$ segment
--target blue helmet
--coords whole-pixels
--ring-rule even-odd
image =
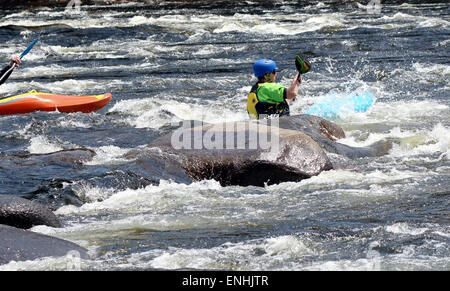
[[[278,70],[278,68],[275,62],[269,59],[259,59],[261,60],[256,61],[253,66],[254,73],[256,77],[264,77],[267,73],[271,73],[275,70]]]

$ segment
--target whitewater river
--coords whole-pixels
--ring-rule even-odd
[[[39,33],[39,42],[0,90],[2,98],[34,90],[75,95],[113,93],[112,102],[98,112],[89,114],[38,113],[0,117],[0,194],[14,194],[45,203],[53,209],[63,224],[60,229],[43,226],[33,227],[33,231],[72,241],[88,249],[92,259],[75,262],[83,270],[142,270],[165,269],[250,270],[450,270],[450,90],[450,3],[365,5],[354,2],[312,2],[302,5],[289,1],[258,3],[247,1],[241,3],[136,5],[82,6],[80,11],[51,8],[36,10],[0,11],[0,60],[6,65],[10,57],[19,55]],[[245,106],[247,94],[255,81],[251,64],[259,58],[272,58],[280,69],[277,82],[288,86],[295,73],[294,56],[301,51],[310,58],[314,69],[304,76],[298,99],[291,107],[292,114],[300,114],[321,98],[352,95],[369,91],[378,99],[368,112],[342,115],[336,122],[346,131],[346,137],[338,142],[353,146],[366,146],[383,139],[393,141],[393,149],[386,156],[351,160],[337,155],[329,155],[337,168],[306,180],[263,187],[222,186],[212,179],[188,184],[165,177],[145,175],[133,168],[138,162],[125,157],[130,151],[141,148],[171,128],[173,121],[200,120],[212,123],[248,119]],[[96,152],[92,161],[77,164],[60,162],[45,164],[29,162],[23,157],[85,147]],[[0,270],[66,270],[69,257],[3,264]]]

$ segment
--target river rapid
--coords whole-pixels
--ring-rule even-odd
[[[409,3],[395,2],[371,5],[350,1],[313,1],[300,4],[296,1],[238,2],[210,2],[81,6],[80,10],[57,8],[0,11],[0,58],[5,65],[11,57],[19,55],[38,34],[40,40],[7,82],[0,87],[0,96],[6,97],[34,90],[72,95],[113,94],[112,102],[98,112],[87,114],[37,113],[0,117],[0,194],[14,194],[48,204],[62,221],[63,228],[36,226],[30,230],[75,242],[88,249],[92,259],[50,258],[1,265],[0,270],[65,270],[70,265],[82,270],[152,270],[156,269],[245,270],[450,270],[450,116],[449,79],[450,3]],[[136,172],[125,157],[130,151],[141,148],[171,129],[173,123],[185,120],[202,120],[209,123],[247,120],[246,97],[255,80],[252,74],[252,63],[261,58],[272,58],[279,66],[278,82],[288,86],[296,73],[293,57],[300,52],[308,56],[313,66],[300,87],[298,100],[291,106],[291,114],[300,114],[320,99],[372,92],[378,99],[368,112],[344,114],[334,121],[346,131],[346,137],[338,142],[353,146],[366,146],[381,140],[391,140],[394,146],[387,156],[352,160],[330,153],[336,168],[306,180],[261,187],[222,186],[212,179],[188,184],[161,176],[146,176]],[[97,153],[93,160],[77,164],[61,162],[46,164],[28,162],[22,157],[85,147]]]

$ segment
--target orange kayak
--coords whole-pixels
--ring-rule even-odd
[[[80,112],[87,113],[99,110],[105,106],[110,102],[112,96],[110,92],[102,95],[78,96],[61,95],[57,94],[36,92],[34,89],[32,92],[7,98],[0,100],[0,115],[21,114],[37,111],[56,111],[66,113]]]

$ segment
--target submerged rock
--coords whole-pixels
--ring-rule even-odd
[[[55,152],[51,153],[41,154],[32,154],[16,156],[12,156],[0,157],[0,166],[4,168],[20,167],[41,166],[56,165],[67,166],[78,165],[91,160],[97,154],[93,151],[88,149],[81,148],[77,149],[68,149]]]
[[[70,255],[72,256],[76,256],[82,259],[89,259],[87,252],[87,250],[71,242],[45,235],[4,225],[0,225],[0,264],[6,264],[12,261],[18,261],[33,260],[45,257],[58,257]]]
[[[61,225],[57,217],[45,205],[22,198],[10,195],[0,195],[0,224],[10,225],[19,228],[27,229],[37,225],[45,225],[53,227],[60,227]]]
[[[284,116],[279,119],[279,127],[295,130],[302,131],[316,141],[325,151],[341,155],[352,159],[366,157],[373,157],[386,155],[392,147],[392,142],[388,141],[379,141],[367,147],[353,147],[337,142],[337,140],[345,137],[345,134],[341,127],[334,123],[322,118],[316,116],[303,114],[305,115]]]
[[[45,165],[51,165],[49,164],[58,165],[65,165],[82,164],[83,162],[90,161],[97,154],[93,151],[88,149],[79,148],[81,149],[70,149],[62,150],[57,152],[45,154],[34,154],[22,157],[23,159],[27,159],[29,163],[37,163]]]

